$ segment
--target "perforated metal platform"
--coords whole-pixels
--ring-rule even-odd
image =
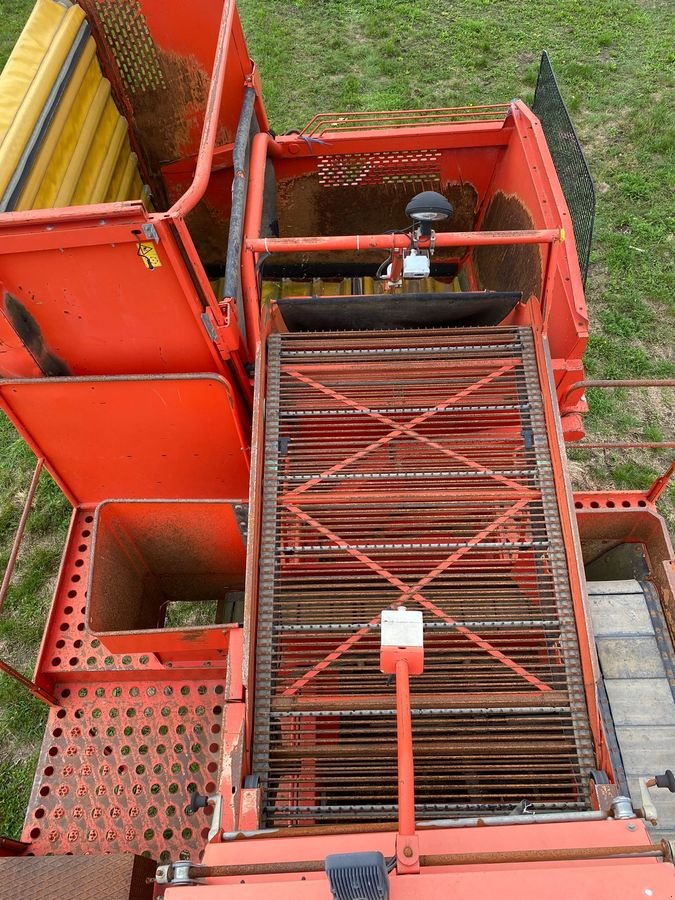
[[[42,683],[53,691],[61,706],[50,710],[23,833],[33,854],[127,852],[147,855],[160,862],[181,857],[196,859],[205,843],[210,821],[208,811],[189,815],[190,793],[212,793],[217,782],[224,689],[223,675],[211,670],[177,672],[163,667],[154,654],[112,655],[85,628],[86,588],[90,559],[93,512],[84,508],[75,515],[38,666]]]
[[[379,617],[383,608],[407,604],[425,611],[425,674],[411,680],[417,809],[419,818],[508,811],[525,798],[541,811],[588,807],[586,780],[594,758],[586,711],[574,618],[532,336],[525,328],[470,329],[273,335],[270,340],[255,704],[254,768],[265,784],[265,819],[269,826],[396,818],[395,687],[379,671]]]

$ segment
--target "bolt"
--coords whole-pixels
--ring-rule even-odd
[[[408,858],[412,857],[413,855],[413,851],[411,847],[407,846],[406,846],[403,851],[403,855]]]

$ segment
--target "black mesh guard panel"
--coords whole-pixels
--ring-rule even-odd
[[[595,192],[591,175],[581,147],[557,83],[548,55],[545,50],[542,54],[532,109],[540,120],[572,219],[578,258],[582,279],[585,286],[588,270],[595,214]]]

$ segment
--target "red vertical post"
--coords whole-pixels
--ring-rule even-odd
[[[398,832],[396,840],[396,866],[398,874],[416,874],[420,872],[419,855],[419,841],[415,831],[414,764],[409,676],[423,672],[423,628],[421,610],[411,611],[399,606],[396,610],[384,610],[381,621],[381,645],[380,668],[383,673],[396,675],[398,789]]]
[[[405,836],[415,835],[415,828],[414,761],[413,756],[412,731],[410,700],[409,673],[408,661],[401,656],[396,663],[397,725],[398,779],[399,834]]]

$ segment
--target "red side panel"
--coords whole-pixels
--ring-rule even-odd
[[[112,498],[185,499],[246,497],[249,474],[248,448],[234,410],[231,386],[222,376],[121,377],[8,381],[0,383],[0,404],[37,455],[45,456],[49,470],[73,504],[93,504]]]
[[[145,373],[223,371],[224,364],[200,317],[205,309],[217,307],[209,284],[201,267],[192,267],[185,254],[190,250],[189,237],[164,220],[152,222],[139,204],[120,204],[105,218],[83,207],[57,219],[51,214],[31,214],[18,221],[6,217],[0,229],[0,278],[5,288],[3,311],[15,334],[14,344],[35,344],[34,357],[42,373],[49,375],[141,374]],[[9,376],[17,373],[0,357],[0,373]],[[147,250],[153,251],[151,267],[141,257]],[[148,240],[142,230],[154,229],[156,240]]]

